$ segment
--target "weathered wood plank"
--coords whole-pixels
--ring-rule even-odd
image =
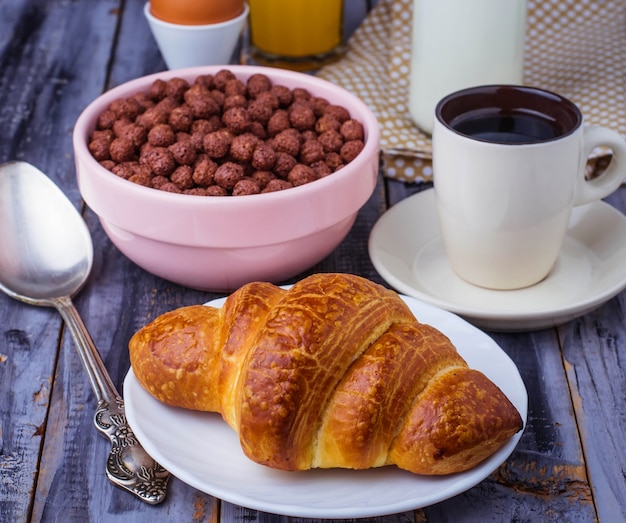
[[[26,521],[31,501],[24,493],[32,492],[38,473],[40,451],[46,428],[56,355],[58,351],[60,319],[54,311],[20,304],[3,295],[0,299],[0,312],[3,327],[0,342],[0,521]]]
[[[574,322],[569,323],[560,329],[564,362],[568,378],[591,483],[600,521],[606,522],[619,521],[626,517],[624,510],[626,506],[626,481],[624,475],[626,468],[626,454],[623,449],[626,438],[626,367],[624,362],[626,333],[626,293],[622,293],[599,309]],[[606,200],[612,204],[626,210],[626,186],[623,186]]]
[[[221,511],[222,522],[241,522],[245,521],[251,523],[313,523],[321,520],[317,519],[294,517],[289,517],[255,511],[243,508],[226,502],[222,502],[222,513]],[[344,523],[357,522],[384,523],[411,523],[415,521],[414,512],[407,512],[405,513],[395,514],[382,517],[377,517],[361,519],[328,519],[322,520],[326,523]]]
[[[71,136],[75,121],[83,107],[102,89],[106,75],[106,66],[114,40],[119,0],[106,0],[92,4],[78,1],[46,0],[30,0],[26,2],[12,2],[13,26],[5,29],[13,36],[3,50],[0,73],[0,105],[3,125],[0,131],[0,160],[23,159],[38,166],[63,188],[77,206],[80,200],[74,177]]]
[[[2,3],[0,54],[0,162],[22,158],[40,167],[65,190],[77,207],[81,203],[73,179],[73,162],[71,156],[71,131],[83,97],[82,90],[98,82],[99,70],[90,70],[90,61],[100,50],[106,57],[110,52],[106,45],[114,31],[115,20],[108,24],[111,1],[77,8],[78,2],[32,1]],[[3,295],[0,299],[0,313],[5,327],[0,344],[0,493],[0,521],[28,521],[39,472],[40,447],[49,421],[48,411],[60,341],[61,321],[56,312],[18,304]],[[71,46],[73,37],[87,40],[87,35],[91,36],[92,46]],[[83,78],[78,79],[75,70],[83,71]]]
[[[165,70],[167,69],[156,44],[143,13],[144,0],[126,0],[119,32],[114,52],[111,58],[111,65],[107,85],[108,89],[135,78]]]

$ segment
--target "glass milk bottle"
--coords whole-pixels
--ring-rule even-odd
[[[414,0],[413,7],[412,49],[409,100],[409,112],[415,124],[427,134],[432,134],[435,107],[439,100],[451,92],[471,86],[489,84],[522,84],[525,28],[526,22],[526,0]]]

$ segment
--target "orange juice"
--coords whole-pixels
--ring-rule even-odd
[[[319,65],[335,54],[342,44],[343,0],[249,0],[250,13],[249,17],[252,54],[257,54],[269,60],[274,59],[295,63],[303,63],[308,60],[317,61]]]

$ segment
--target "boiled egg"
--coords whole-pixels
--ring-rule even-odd
[[[244,10],[244,0],[150,0],[150,11],[153,16],[163,21],[175,24],[186,25],[203,25],[223,22],[239,16]]]

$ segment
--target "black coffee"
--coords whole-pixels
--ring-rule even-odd
[[[512,143],[536,143],[550,140],[561,136],[565,131],[558,123],[541,114],[531,114],[519,112],[507,113],[486,109],[469,112],[458,116],[451,122],[451,127],[461,134],[480,140],[505,144]]]

